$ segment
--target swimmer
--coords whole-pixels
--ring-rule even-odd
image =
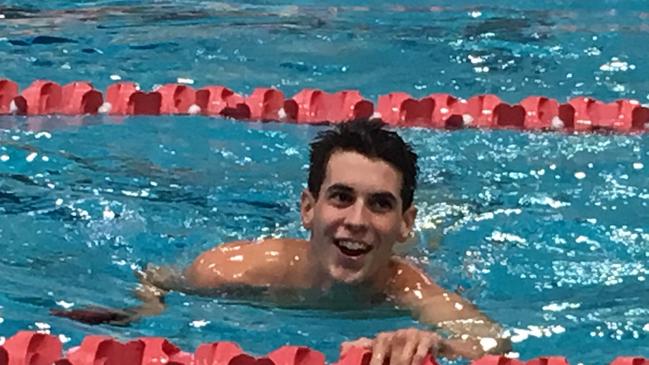
[[[421,322],[439,328],[444,333],[412,328],[382,332],[371,338],[363,338],[344,343],[340,349],[343,353],[353,346],[367,347],[372,350],[371,365],[380,365],[389,358],[390,365],[419,365],[427,354],[475,359],[487,353],[501,354],[510,351],[510,342],[500,327],[469,302],[453,292],[443,289],[412,263],[393,254],[395,244],[405,242],[411,234],[416,215],[413,199],[417,174],[417,156],[396,132],[387,130],[380,120],[363,120],[341,124],[319,133],[311,144],[310,164],[307,187],[300,196],[301,223],[310,233],[309,239],[267,239],[254,242],[242,241],[221,244],[201,254],[180,275],[167,268],[150,266],[139,274],[141,284],[135,292],[143,302],[141,306],[120,311],[96,308],[54,312],[59,315],[90,323],[126,324],[143,316],[160,314],[164,309],[164,295],[171,290],[208,295],[226,291],[230,288],[254,288],[266,290],[278,296],[283,293],[298,292],[306,293],[324,301],[335,291],[353,293],[354,300],[366,293],[371,302],[383,301],[408,310]]]

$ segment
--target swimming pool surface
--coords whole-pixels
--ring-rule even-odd
[[[49,315],[49,309],[93,304],[118,307],[134,304],[132,270],[149,262],[183,265],[217,242],[273,235],[306,237],[299,224],[298,198],[306,177],[307,143],[321,127],[237,122],[208,117],[0,117],[0,272],[0,335],[9,336],[22,329],[45,329],[74,345],[88,334],[107,334],[123,339],[151,335],[164,336],[188,351],[203,342],[225,339],[239,342],[246,351],[262,354],[286,343],[307,345],[324,352],[330,361],[337,359],[338,344],[344,340],[415,324],[406,314],[389,308],[349,310],[298,310],[234,298],[205,298],[171,293],[167,312],[128,327],[87,326]],[[416,1],[403,4],[380,2],[268,2],[122,1],[68,2],[5,1],[0,10],[1,75],[26,86],[37,77],[62,82],[86,79],[100,89],[119,79],[137,81],[145,88],[180,79],[194,80],[196,86],[220,83],[244,94],[259,86],[276,86],[289,95],[303,88],[358,89],[369,98],[398,89],[419,96],[446,91],[464,97],[490,91],[511,102],[536,93],[564,100],[575,95],[590,95],[607,101],[623,97],[647,102],[649,57],[641,45],[649,44],[648,10],[644,1],[560,2],[504,1],[492,6],[485,2]],[[399,251],[415,260],[448,289],[457,289],[514,334],[514,347],[523,359],[550,354],[567,356],[571,364],[606,364],[617,355],[649,355],[649,137],[645,135],[577,135],[465,130],[453,132],[403,128],[403,136],[414,145],[422,160],[416,238]]]

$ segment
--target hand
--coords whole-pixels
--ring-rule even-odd
[[[143,270],[137,270],[133,272],[142,285],[154,287],[164,291],[172,290],[174,285],[173,285],[177,280],[178,273],[172,268],[165,266],[160,266],[148,263]]]
[[[102,324],[104,323],[121,326],[125,326],[139,317],[136,314],[127,310],[116,309],[97,307],[86,307],[86,308],[70,310],[51,309],[50,313],[56,316],[68,318],[80,322],[93,325]]]
[[[434,332],[415,329],[404,329],[391,332],[383,332],[378,334],[375,339],[361,338],[354,341],[344,342],[341,346],[341,353],[344,353],[352,347],[364,347],[372,350],[372,357],[370,365],[422,365],[425,357],[429,354],[434,357],[437,356],[444,341],[439,335]]]

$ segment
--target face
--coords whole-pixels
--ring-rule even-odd
[[[387,269],[395,242],[404,242],[410,234],[417,210],[412,206],[404,212],[400,195],[402,180],[401,173],[384,161],[376,159],[370,159],[356,152],[341,151],[332,153],[326,168],[326,174],[317,199],[307,190],[302,193],[301,208],[303,225],[311,231],[311,248],[319,262],[321,271],[333,281],[351,284],[369,282]]]

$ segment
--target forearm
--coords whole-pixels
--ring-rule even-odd
[[[424,312],[420,319],[423,322],[432,324],[448,336],[442,348],[441,354],[447,357],[451,358],[460,356],[466,358],[475,359],[487,354],[504,354],[511,351],[511,341],[505,334],[501,326],[490,319],[481,313],[472,313],[473,318],[458,318],[434,323],[434,315],[439,313]]]
[[[502,355],[511,351],[511,341],[507,338],[482,338],[480,339],[466,336],[462,336],[465,338],[450,338],[443,341],[440,350],[440,355],[450,359],[461,357],[472,359],[476,359],[488,354]]]
[[[457,297],[452,300],[444,300],[437,303],[428,303],[419,308],[418,318],[421,322],[430,324],[447,335],[448,352],[467,358],[477,358],[487,354],[503,354],[511,351],[511,342],[500,325],[479,311],[471,304]],[[448,303],[454,304],[451,308]]]
[[[51,313],[57,316],[69,318],[80,322],[94,325],[106,323],[112,325],[125,326],[145,316],[152,316],[160,314],[164,309],[164,302],[162,297],[145,296],[141,296],[142,291],[137,288],[136,294],[142,301],[141,305],[120,309],[116,308],[94,307],[85,307],[68,310],[51,309]]]

